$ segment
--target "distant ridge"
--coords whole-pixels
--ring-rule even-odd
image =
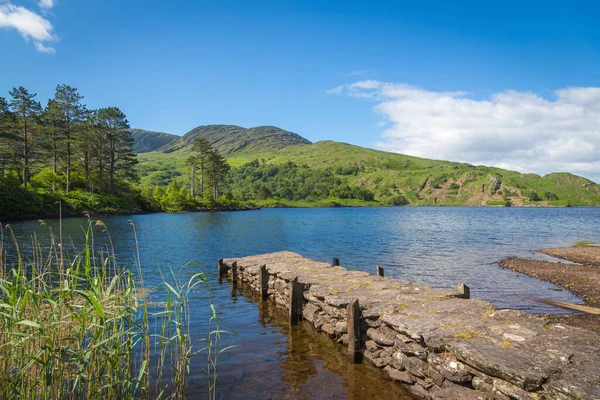
[[[209,143],[225,155],[229,155],[233,153],[243,153],[273,151],[279,150],[286,147],[312,143],[299,135],[274,126],[261,126],[247,129],[239,126],[231,125],[206,125],[196,127],[181,137],[169,134],[138,129],[131,129],[134,139],[134,151],[138,153],[157,151],[169,153],[190,147],[196,137],[205,137]]]
[[[142,153],[154,151],[160,149],[160,148],[180,139],[179,136],[167,133],[138,129],[130,129],[130,131],[134,140],[133,149],[134,153]]]

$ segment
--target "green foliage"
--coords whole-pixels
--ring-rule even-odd
[[[272,197],[271,193],[267,187],[263,184],[262,184],[259,189],[257,195],[257,199],[260,200],[266,200],[271,197]]]
[[[381,200],[382,204],[389,206],[401,206],[410,204],[409,200],[403,195],[399,194],[394,196],[386,197]]]
[[[123,202],[122,198],[101,194],[92,194],[84,190],[77,189],[71,191],[68,193],[63,193],[62,199],[66,210],[80,211],[113,212],[122,211],[124,208],[122,204]]]
[[[212,191],[211,189],[206,189],[203,194],[203,203],[206,209],[210,210],[214,210],[216,208],[217,204]]]
[[[527,196],[529,201],[540,201],[542,200],[537,192],[538,191],[533,190],[529,192]]]
[[[40,171],[32,177],[30,182],[33,187],[38,188],[44,189],[48,191],[56,191],[55,187],[65,187],[66,182],[66,178],[64,174],[54,173],[51,168],[47,168]]]
[[[159,188],[155,190],[154,198],[162,210],[172,212],[195,209],[199,206],[192,199],[186,189],[177,182],[173,181],[169,185],[165,191]]]
[[[238,168],[234,168],[230,171],[228,184],[234,196],[242,200],[251,200],[259,197],[259,188],[264,187],[272,196],[288,200],[302,200],[313,201],[329,197],[332,190],[337,189],[342,183],[341,179],[335,176],[331,169],[315,169],[289,162],[281,165],[263,164],[256,160]],[[348,198],[354,198],[353,193],[358,196],[367,197],[373,194],[356,187],[355,192],[350,191]]]
[[[551,192],[547,191],[545,191],[544,195],[546,199],[547,200],[552,201],[559,200],[558,196],[555,194]]]
[[[36,216],[41,213],[44,202],[41,196],[32,191],[21,186],[17,178],[12,176],[0,180],[0,217],[6,218],[11,217],[32,216]]]
[[[347,185],[341,185],[337,187],[330,190],[330,196],[337,197],[343,199],[357,199],[367,201],[374,201],[374,196],[373,192],[363,188],[355,186],[351,187]]]

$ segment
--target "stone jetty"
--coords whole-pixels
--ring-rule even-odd
[[[354,362],[368,362],[383,370],[389,378],[406,386],[417,399],[600,399],[600,337],[592,332],[549,322],[545,319],[514,310],[496,310],[488,301],[468,299],[468,288],[463,285],[460,292],[436,289],[404,280],[384,278],[382,268],[377,268],[378,274],[349,270],[342,267],[337,259],[332,263],[314,261],[292,252],[279,252],[218,261],[219,275],[230,274],[235,282],[248,285],[260,294],[265,301],[272,300],[289,309],[291,325],[302,319],[310,321],[317,330],[348,346],[348,357]]]

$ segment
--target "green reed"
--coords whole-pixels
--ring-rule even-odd
[[[16,398],[21,399],[145,399],[166,398],[181,399],[185,397],[186,381],[192,356],[203,350],[207,355],[208,392],[213,399],[216,393],[216,361],[222,350],[218,351],[219,328],[209,330],[207,338],[201,339],[211,345],[194,352],[189,323],[190,319],[189,294],[200,284],[209,290],[207,280],[203,273],[196,274],[186,282],[179,282],[172,273],[172,284],[165,280],[158,290],[164,290],[166,299],[165,303],[151,303],[147,297],[148,289],[144,287],[138,253],[136,274],[118,265],[111,244],[96,252],[92,224],[90,220],[84,232],[86,245],[79,253],[67,253],[60,234],[58,243],[50,230],[50,247],[44,250],[34,234],[32,241],[32,257],[25,261],[11,227],[0,228],[1,239],[0,244],[0,399]],[[10,263],[5,244],[4,233],[9,233],[14,248],[10,254],[15,261]],[[219,321],[212,304],[208,304],[211,311],[209,325]],[[95,225],[106,226],[99,220]]]

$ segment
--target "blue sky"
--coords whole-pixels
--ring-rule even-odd
[[[565,169],[600,181],[600,127],[596,112],[600,106],[600,33],[597,2],[509,1],[498,2],[464,1],[226,1],[0,0],[0,96],[7,96],[11,87],[22,85],[37,93],[43,102],[53,95],[56,84],[66,83],[79,88],[90,108],[118,105],[128,116],[132,127],[182,134],[199,125],[219,123],[247,126],[274,125],[296,132],[313,141],[328,139],[421,156],[487,164],[541,173]]]

